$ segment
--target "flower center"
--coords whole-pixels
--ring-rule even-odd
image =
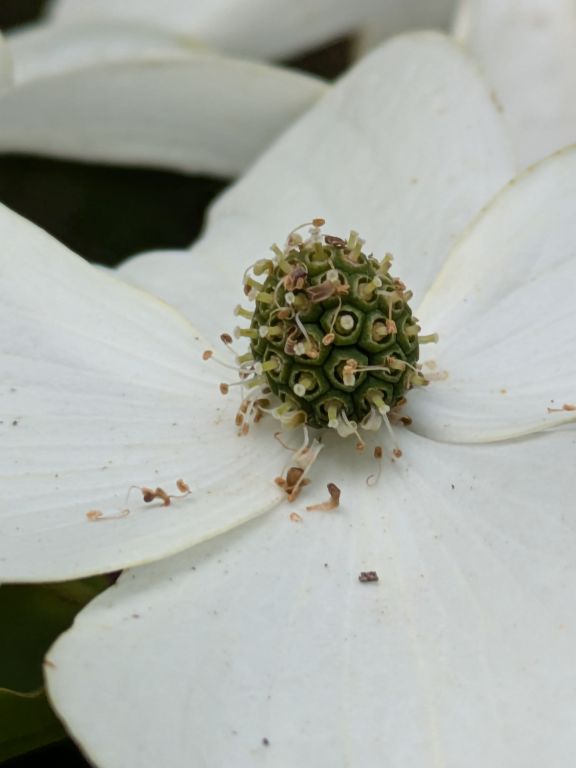
[[[420,327],[408,303],[412,295],[403,282],[389,273],[393,258],[388,254],[381,260],[363,251],[364,241],[353,231],[347,239],[321,233],[324,220],[315,218],[305,239],[299,232],[300,227],[290,233],[284,249],[272,246],[274,258],[258,260],[245,272],[244,293],[255,305],[253,312],[238,306],[235,313],[250,320],[249,328],[236,328],[236,336],[250,338],[250,352],[240,357],[240,376],[247,393],[240,411],[244,416],[251,410],[271,413],[287,426],[305,424],[313,428],[333,428],[341,437],[356,434],[361,442],[357,429],[378,430],[383,422],[389,427],[388,415],[404,403],[406,391],[428,382],[418,365],[419,344],[438,340],[436,335],[420,336]],[[270,394],[279,399],[280,405],[270,409]]]

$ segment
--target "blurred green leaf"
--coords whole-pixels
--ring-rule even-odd
[[[5,689],[0,689],[0,762],[59,740],[66,738],[66,734],[50,708],[43,689],[33,693],[24,694]]]
[[[42,687],[43,681],[42,667],[44,655],[54,640],[70,626],[75,616],[83,606],[111,584],[110,577],[97,577],[78,581],[38,585],[5,585],[0,588],[0,623],[2,627],[0,634],[0,762],[66,737],[65,733],[49,706]]]

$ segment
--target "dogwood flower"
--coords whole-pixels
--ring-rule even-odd
[[[0,580],[55,580],[133,565],[185,550],[175,557],[124,573],[115,587],[89,606],[47,656],[50,697],[71,733],[98,766],[267,764],[428,766],[433,762],[468,766],[526,764],[545,757],[560,765],[573,750],[572,597],[575,574],[569,506],[574,487],[570,456],[576,437],[572,429],[550,431],[574,418],[573,306],[576,151],[561,153],[506,187],[470,226],[470,221],[513,172],[499,115],[473,64],[447,39],[426,35],[393,41],[360,64],[274,146],[213,208],[206,235],[191,253],[149,255],[130,262],[120,274],[165,296],[171,306],[86,265],[52,239],[6,210],[2,211],[1,358],[4,448],[0,454],[3,502],[0,519]],[[414,309],[424,328],[439,332],[439,343],[421,358],[423,369],[448,373],[422,390],[407,393],[405,415],[412,423],[394,428],[400,458],[385,434],[378,436],[382,459],[354,452],[354,443],[330,432],[311,474],[312,482],[291,505],[273,479],[289,456],[266,418],[238,438],[233,395],[221,396],[218,386],[225,374],[205,352],[232,321],[246,267],[309,214],[324,216],[335,235],[355,227],[376,255],[395,254],[395,270],[414,294]],[[305,509],[322,501],[328,482],[341,489],[340,505],[329,512]],[[173,307],[186,311],[198,332]]]
[[[318,99],[327,88],[320,79],[265,64],[221,56],[198,43],[183,40],[166,31],[136,24],[107,21],[69,26],[41,25],[10,35],[3,50],[3,75],[0,92],[0,151],[39,153],[74,159],[165,168],[175,170],[228,176],[237,174],[254,161],[282,130]]]
[[[572,0],[461,0],[454,26],[454,34],[479,61],[502,109],[503,116],[512,137],[519,170],[576,140],[576,7]]]

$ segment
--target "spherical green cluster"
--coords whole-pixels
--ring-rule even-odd
[[[255,273],[267,277],[257,288],[249,288],[256,305],[251,324],[251,350],[254,360],[261,365],[269,387],[281,401],[306,414],[306,423],[315,428],[333,426],[334,413],[344,414],[348,420],[360,424],[376,409],[381,412],[398,404],[412,384],[419,353],[418,326],[407,302],[411,295],[400,281],[389,275],[391,257],[385,257],[382,262],[362,252],[362,242],[353,232],[348,240],[327,236],[292,244],[282,252],[276,248],[276,259],[259,261]]]

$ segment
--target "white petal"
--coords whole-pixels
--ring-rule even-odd
[[[217,388],[222,373],[215,364],[201,360],[206,345],[187,321],[161,302],[89,266],[40,230],[4,208],[0,209],[1,242],[0,267],[0,581],[51,581],[113,570],[165,556],[225,530],[275,505],[280,493],[272,481],[285,459],[283,450],[264,429],[260,436],[238,439],[233,422],[238,401],[221,397]],[[189,484],[192,494],[165,507],[143,504],[141,493],[130,486],[161,487],[174,494],[178,478]],[[97,509],[106,517],[116,516],[124,509],[130,510],[127,518],[90,521],[86,514]]]
[[[63,28],[49,26],[16,36],[11,44],[18,85],[1,99],[0,150],[43,153],[63,157],[226,175],[238,174],[260,154],[284,128],[317,100],[327,87],[317,79],[274,67],[222,57],[175,40],[170,34],[148,29],[111,24]]]
[[[512,134],[520,168],[523,167],[576,140],[576,4],[571,0],[463,0],[455,31],[456,35],[480,61],[503,109],[503,114]]]
[[[50,26],[43,24],[26,27],[8,34],[7,43],[14,62],[14,78],[17,86],[36,80],[66,73],[83,68],[130,62],[148,62],[156,60],[185,60],[194,50],[202,50],[202,45],[195,41],[186,42],[167,32],[142,25],[103,21],[99,23],[71,25],[62,27]]]
[[[442,440],[468,441],[500,439],[541,429],[576,417],[574,411],[561,409],[576,402],[576,307],[573,296],[576,285],[576,148],[559,154],[537,166],[511,184],[493,202],[458,245],[417,313],[427,331],[439,332],[440,344],[425,348],[426,356],[435,360],[440,370],[448,371],[448,379],[430,384],[423,398],[410,399],[409,408],[416,430]],[[548,408],[558,408],[559,412],[548,413]]]
[[[130,21],[142,21],[166,28],[180,35],[188,35],[203,39],[218,47],[239,53],[267,57],[285,57],[310,48],[357,29],[362,25],[374,21],[390,22],[391,32],[408,25],[421,28],[429,25],[454,0],[357,0],[353,3],[336,0],[308,0],[304,2],[291,2],[287,0],[166,0],[160,5],[156,0],[124,0],[120,3],[113,0],[56,0],[53,7],[52,20],[65,23],[106,18]]]
[[[472,446],[435,445],[407,433],[402,437],[406,455],[392,466],[386,461],[379,486],[369,489],[364,482],[366,466],[340,452],[340,463],[322,474],[342,485],[342,507],[330,513],[304,512],[301,523],[290,522],[286,507],[179,557],[122,575],[119,584],[92,603],[49,653],[47,671],[51,700],[88,757],[103,768],[170,766],[265,766],[429,768],[433,765],[473,768],[569,764],[576,749],[576,678],[573,661],[576,626],[573,605],[576,577],[572,501],[576,489],[573,468],[574,434],[545,435],[512,444]],[[375,570],[379,583],[358,583],[359,572]]]
[[[199,272],[205,270],[218,288],[219,300],[202,309],[209,322],[221,322],[228,301],[229,311],[237,302],[244,268],[266,254],[272,242],[282,242],[292,228],[318,215],[327,219],[327,231],[344,236],[354,227],[366,241],[366,248],[381,257],[388,251],[395,255],[395,270],[420,299],[446,256],[457,235],[493,193],[512,176],[512,167],[500,118],[474,66],[453,42],[439,35],[425,33],[395,39],[366,58],[297,123],[266,153],[238,184],[221,197],[211,211],[206,235],[191,253],[172,258],[171,268],[167,270],[163,257],[150,256],[130,262],[121,274],[165,298],[200,323],[187,287],[197,281]]]
[[[400,0],[396,2],[389,2],[384,17],[378,22],[373,21],[357,33],[353,43],[355,56],[364,55],[377,46],[384,40],[394,35],[416,29],[436,29],[448,32],[452,26],[455,0],[434,0],[434,2],[422,2],[422,0]]]

